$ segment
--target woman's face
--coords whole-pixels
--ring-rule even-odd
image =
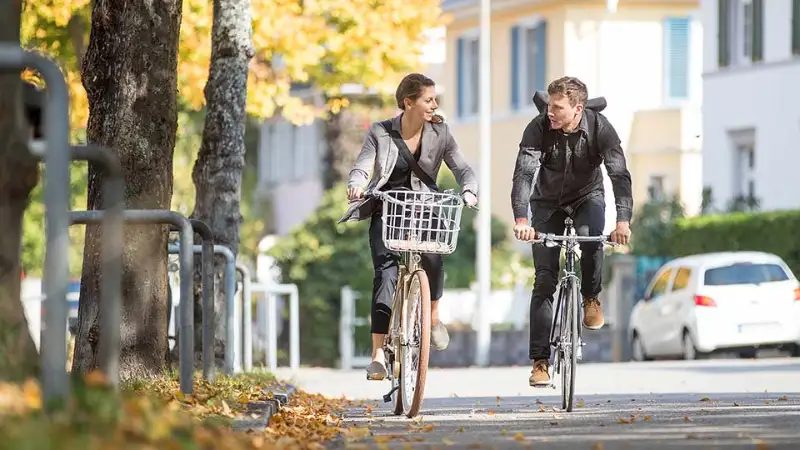
[[[423,88],[421,93],[416,100],[406,99],[405,102],[405,113],[421,119],[425,121],[431,121],[433,117],[434,112],[438,109],[438,105],[436,101],[436,94],[434,86],[427,86]]]

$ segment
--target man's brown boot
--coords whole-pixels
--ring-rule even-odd
[[[582,303],[583,315],[583,323],[584,327],[594,330],[600,329],[604,324],[604,318],[599,299],[595,297],[584,298]]]
[[[551,381],[548,369],[549,369],[549,365],[548,361],[544,360],[535,360],[533,366],[533,367],[529,381],[529,386],[542,385],[549,385]]]

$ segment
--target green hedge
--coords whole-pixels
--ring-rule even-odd
[[[800,275],[800,210],[761,213],[742,213],[718,214],[678,220],[667,234],[665,246],[676,257],[718,251],[762,251],[775,254],[783,258],[796,275]]]

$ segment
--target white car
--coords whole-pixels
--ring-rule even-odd
[[[793,356],[800,356],[800,283],[785,262],[776,255],[760,252],[720,252],[683,257],[670,261],[660,268],[646,289],[644,298],[636,303],[631,313],[628,330],[631,341],[633,359],[638,361],[664,357],[701,358],[717,350],[738,352],[742,357],[753,357],[758,348],[782,347],[791,351]]]

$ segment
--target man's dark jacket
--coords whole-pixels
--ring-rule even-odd
[[[578,128],[575,132],[567,134],[559,129],[550,129],[550,122],[545,113],[539,115],[530,122],[524,131],[520,144],[513,177],[511,200],[515,219],[527,217],[529,203],[531,208],[534,227],[546,221],[558,207],[571,213],[586,199],[596,196],[604,197],[603,175],[599,164],[605,164],[613,189],[616,202],[617,222],[627,222],[631,220],[633,203],[630,175],[617,133],[606,117],[591,109],[584,109]]]

